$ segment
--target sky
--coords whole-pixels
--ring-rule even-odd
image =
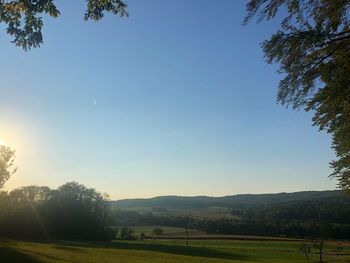
[[[335,189],[337,182],[328,178],[330,173],[329,162],[334,158],[330,136],[312,126],[312,113],[288,109],[276,103],[276,94],[279,80],[284,76],[277,74],[278,65],[270,65],[265,62],[260,44],[278,29],[279,18],[273,21],[242,26],[245,10],[244,1],[180,0],[128,0],[130,18],[107,15],[101,22],[84,22],[83,17],[85,1],[55,1],[62,15],[56,19],[44,17],[44,43],[41,48],[26,52],[10,43],[11,39],[0,25],[0,140],[16,150],[18,171],[7,183],[4,189],[9,190],[25,185],[47,185],[53,188],[70,181],[75,181],[109,194],[114,199],[171,195],[200,195],[219,196],[246,193],[269,193]]]

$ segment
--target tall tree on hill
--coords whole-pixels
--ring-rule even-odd
[[[0,23],[4,23],[6,26],[6,32],[14,37],[12,42],[17,46],[19,46],[26,50],[38,47],[43,43],[42,29],[43,25],[42,14],[55,18],[61,15],[55,4],[55,0],[14,0],[10,1],[6,0],[0,0]],[[84,15],[84,19],[97,21],[103,18],[104,14],[107,13],[117,14],[121,16],[128,16],[127,9],[127,3],[123,0],[86,0],[87,7]]]
[[[339,186],[350,191],[350,37],[349,16],[350,0],[249,0],[246,6],[248,14],[244,21],[244,25],[256,15],[260,21],[273,19],[280,10],[287,14],[281,23],[281,28],[262,44],[266,59],[268,63],[279,63],[280,67],[279,73],[283,73],[284,77],[280,82],[278,92],[277,101],[283,105],[298,109],[303,108],[307,111],[314,111],[313,124],[321,130],[325,130],[332,135],[332,146],[335,150],[338,159],[330,163],[333,173],[329,176],[338,178]]]
[[[4,186],[5,182],[18,170],[14,167],[15,155],[15,151],[10,149],[9,147],[0,145],[0,189]]]

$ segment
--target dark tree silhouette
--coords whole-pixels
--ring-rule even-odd
[[[107,240],[115,238],[116,231],[108,227],[109,209],[109,204],[100,193],[93,189],[74,182],[70,182],[60,187],[56,190],[52,190],[48,187],[32,186],[22,187],[14,190],[8,194],[5,192],[0,192],[0,234],[11,237],[51,238],[66,238],[96,240]]]

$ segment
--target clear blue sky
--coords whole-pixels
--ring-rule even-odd
[[[129,19],[110,16],[98,23],[83,21],[84,1],[60,1],[56,3],[62,13],[59,19],[45,19],[44,46],[27,53],[12,45],[1,26],[0,51],[1,64],[0,83],[0,139],[17,149],[19,172],[7,183],[7,189],[29,184],[48,185],[52,187],[74,180],[108,193],[115,199],[131,197],[148,197],[160,195],[225,195],[241,193],[259,193],[307,190],[335,189],[336,181],[326,178],[330,172],[328,162],[334,158],[330,137],[311,126],[311,113],[291,111],[276,104],[277,85],[281,76],[276,73],[277,66],[265,64],[260,43],[275,31],[279,21],[257,24],[253,22],[246,26],[241,25],[245,12],[244,1],[221,0],[214,3],[210,0],[129,0]]]

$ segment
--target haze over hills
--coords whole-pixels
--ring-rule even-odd
[[[170,209],[184,209],[195,208],[216,207],[239,208],[245,207],[248,208],[252,208],[265,206],[284,203],[289,203],[311,201],[334,200],[332,199],[346,200],[350,200],[341,190],[330,190],[328,191],[307,191],[288,193],[266,194],[242,194],[219,197],[199,196],[190,197],[186,196],[162,196],[151,198],[126,199],[115,201],[111,201],[114,207],[123,209],[124,208],[147,208],[158,207]]]

